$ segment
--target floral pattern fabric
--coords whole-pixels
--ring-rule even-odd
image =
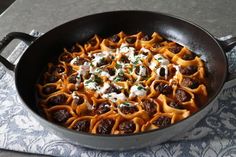
[[[203,156],[201,157],[218,156],[236,156],[236,80],[233,80],[226,83],[222,92],[215,102],[215,103],[210,113],[193,128],[193,129],[177,138],[162,144],[137,150],[127,151],[119,152],[121,151],[104,151],[94,150],[70,144],[45,128],[39,124],[39,122],[28,113],[17,94],[14,83],[14,78],[4,70],[3,66],[0,66],[0,148],[5,149],[26,152],[56,156],[84,156],[82,157],[93,156],[97,157],[104,156],[115,156],[119,157],[130,156],[143,156],[147,157],[152,156],[170,157],[189,156],[196,157]],[[22,53],[27,47],[24,43],[20,43],[10,56],[8,59],[13,62],[17,62],[17,60]],[[229,69],[231,73],[236,72],[236,46],[232,51],[227,54],[229,63]],[[32,31],[31,34],[37,36],[41,35],[36,31]],[[224,37],[222,40],[226,39],[228,37]]]

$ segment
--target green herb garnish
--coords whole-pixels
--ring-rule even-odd
[[[122,68],[122,65],[118,63],[116,63],[116,69],[118,69]]]
[[[99,84],[102,83],[102,79],[96,75],[93,76],[95,76],[94,81],[95,82]]]
[[[145,90],[145,88],[141,86],[138,86],[137,89],[140,90]]]

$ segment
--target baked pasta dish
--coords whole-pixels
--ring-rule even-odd
[[[186,118],[198,110],[207,100],[207,85],[205,64],[201,58],[187,48],[176,43],[165,39],[156,32],[151,35],[140,32],[130,35],[121,32],[110,37],[104,38],[95,35],[84,44],[77,43],[70,49],[65,48],[63,53],[54,62],[48,63],[47,69],[43,73],[37,85],[37,89],[39,97],[38,105],[44,116],[50,121],[57,124],[76,131],[97,134],[131,134],[166,127],[170,125]]]

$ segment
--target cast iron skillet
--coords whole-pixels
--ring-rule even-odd
[[[17,32],[9,33],[0,43],[0,52],[14,39],[21,39],[30,45],[15,66],[0,55],[0,61],[10,70],[15,71],[15,83],[18,93],[22,100],[24,105],[41,124],[45,127],[52,130],[56,134],[66,139],[72,143],[91,148],[107,150],[124,150],[144,147],[164,142],[172,138],[180,135],[191,128],[205,116],[212,106],[214,101],[219,94],[225,82],[229,80],[233,75],[228,73],[228,65],[225,52],[229,50],[236,45],[236,38],[231,38],[223,42],[216,39],[210,34],[200,27],[185,20],[169,15],[160,13],[144,11],[115,11],[86,16],[66,23],[55,28],[38,38],[33,37],[27,34]],[[61,127],[46,120],[39,115],[36,105],[36,92],[35,85],[41,73],[49,61],[56,57],[62,52],[64,47],[70,47],[77,41],[81,43],[85,42],[95,34],[97,34],[103,37],[108,37],[121,31],[131,34],[141,31],[151,34],[155,31],[158,32],[167,39],[175,41],[186,46],[199,55],[206,63],[209,74],[210,83],[209,86],[209,99],[201,110],[186,119],[179,122],[166,128],[143,133],[139,133],[131,135],[95,135],[84,133],[80,133]]]

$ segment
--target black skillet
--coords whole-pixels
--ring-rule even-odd
[[[236,38],[231,38],[223,42],[216,39],[210,34],[199,26],[185,20],[169,15],[160,13],[144,11],[115,11],[86,16],[66,23],[55,28],[38,38],[33,37],[27,34],[18,32],[9,33],[0,43],[0,52],[14,39],[19,39],[25,41],[29,46],[19,61],[15,66],[0,55],[0,61],[10,70],[15,72],[15,83],[18,94],[22,100],[24,105],[43,126],[50,129],[56,134],[66,139],[72,143],[91,148],[109,150],[122,150],[139,148],[161,143],[180,135],[191,128],[205,116],[211,108],[217,96],[220,92],[225,82],[229,80],[233,75],[228,73],[228,65],[225,53],[231,49],[236,45]],[[36,93],[35,85],[42,71],[46,67],[47,63],[57,56],[62,52],[64,47],[70,47],[76,42],[84,43],[95,34],[97,34],[103,37],[108,37],[121,31],[125,31],[128,35],[141,31],[150,34],[154,32],[158,32],[167,39],[175,41],[189,48],[200,56],[206,63],[209,74],[210,83],[209,86],[209,98],[205,105],[198,112],[187,118],[175,124],[165,128],[148,132],[129,135],[120,135],[116,136],[108,135],[95,135],[84,133],[79,133],[54,124],[41,117],[36,106],[36,101],[35,97]]]

